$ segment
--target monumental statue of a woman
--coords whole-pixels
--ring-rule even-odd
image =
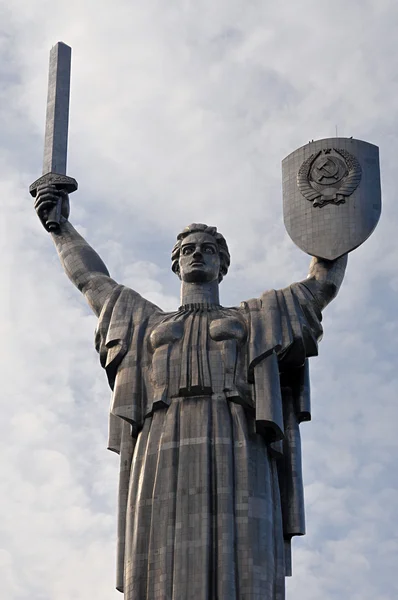
[[[299,423],[310,419],[308,358],[317,354],[317,343],[321,335],[321,311],[336,296],[344,276],[346,257],[330,260],[312,259],[308,279],[280,290],[268,290],[261,297],[242,302],[239,307],[225,308],[219,302],[219,285],[231,264],[227,243],[217,229],[203,224],[191,224],[178,235],[172,254],[172,269],[181,281],[181,305],[175,312],[164,312],[135,291],[114,281],[99,256],[69,223],[69,196],[49,184],[38,189],[35,206],[42,223],[56,202],[62,202],[62,219],[59,228],[51,233],[64,270],[83,295],[98,318],[96,345],[112,391],[109,448],[120,453],[117,586],[127,600],[285,600],[285,575],[290,573],[290,538],[305,533]]]

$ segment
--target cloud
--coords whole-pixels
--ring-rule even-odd
[[[398,9],[392,0],[321,3],[310,0],[285,2],[181,0],[173,4],[150,0],[144,3],[91,1],[14,0],[11,4],[0,0],[0,173],[2,184],[0,236],[2,282],[1,311],[2,418],[0,422],[1,475],[0,570],[3,597],[12,600],[56,600],[121,597],[114,589],[115,514],[117,459],[105,451],[109,392],[93,346],[94,317],[62,272],[50,239],[36,219],[26,187],[40,174],[44,125],[48,50],[59,39],[73,46],[69,173],[79,180],[79,191],[72,196],[71,220],[102,256],[114,277],[169,311],[178,305],[178,281],[170,270],[170,252],[180,228],[193,221],[215,224],[228,240],[233,265],[221,288],[223,304],[233,305],[273,287],[282,287],[305,277],[309,259],[292,244],[283,227],[280,162],[284,156],[309,140],[338,134],[367,140],[381,147],[384,214],[374,235],[350,256],[346,280],[338,298],[325,312],[320,357],[312,360],[313,422],[302,428],[308,536],[294,541],[294,576],[288,583],[288,598],[333,600],[337,598],[392,600],[398,593],[393,562],[397,553],[394,523],[397,488],[396,392],[397,386],[396,318],[398,213],[395,198],[398,61],[395,45]]]

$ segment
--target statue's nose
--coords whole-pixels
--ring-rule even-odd
[[[202,258],[202,253],[199,247],[196,247],[195,252],[194,250],[193,257],[196,258]]]

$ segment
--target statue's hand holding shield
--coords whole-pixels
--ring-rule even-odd
[[[378,147],[368,143],[350,138],[339,138],[335,137],[311,142],[287,156],[282,162],[284,222],[290,236],[297,246],[312,256],[329,260],[334,260],[358,247],[368,238],[377,225],[381,212],[381,198],[379,156]]]

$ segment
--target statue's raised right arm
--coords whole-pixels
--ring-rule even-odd
[[[105,301],[117,284],[111,277],[103,261],[95,251],[74,228],[68,220],[69,214],[69,199],[67,194],[50,185],[38,188],[35,204],[36,211],[44,226],[47,213],[58,201],[62,200],[62,216],[60,227],[51,234],[55,244],[60,260],[65,272],[74,285],[83,293],[94,313],[99,316]]]

